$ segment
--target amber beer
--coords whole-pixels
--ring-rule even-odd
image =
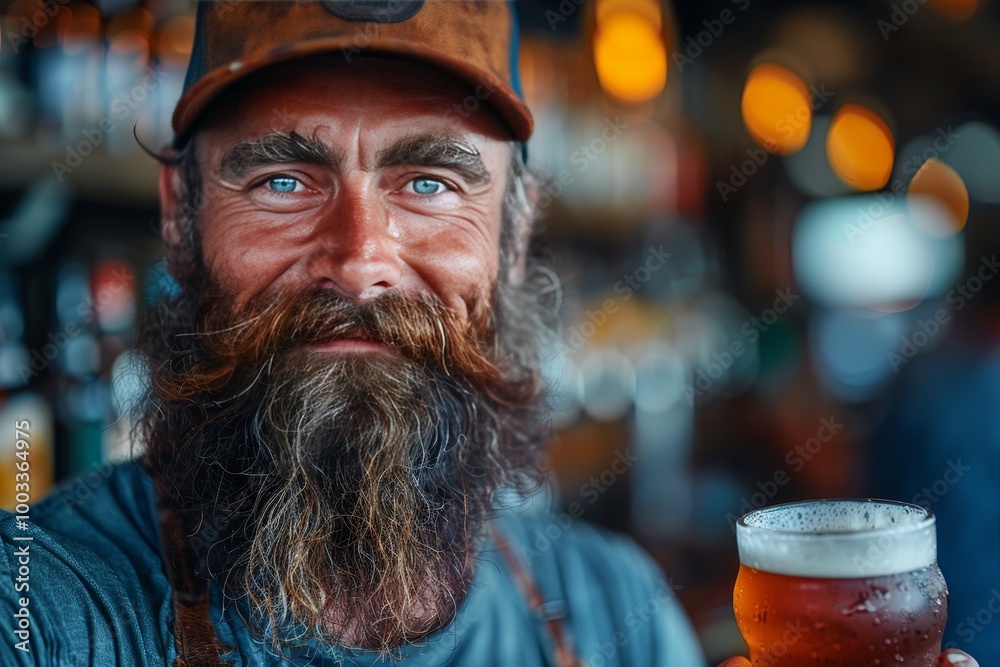
[[[734,592],[734,610],[754,667],[849,667],[880,666],[935,667],[941,650],[941,641],[947,618],[948,589],[936,561],[935,517],[924,508],[897,502],[849,499],[813,501],[774,506],[746,514],[737,524],[737,539],[741,565]]]

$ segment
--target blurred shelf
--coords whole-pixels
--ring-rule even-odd
[[[147,207],[157,205],[158,195],[157,186],[159,166],[155,160],[138,150],[129,153],[113,154],[98,147],[67,172],[62,171],[55,163],[67,165],[67,152],[64,144],[58,152],[43,152],[37,142],[20,141],[0,143],[0,189],[17,191],[25,189],[40,178],[56,177],[70,184],[77,199]]]

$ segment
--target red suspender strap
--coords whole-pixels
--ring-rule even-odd
[[[546,613],[546,602],[531,576],[514,554],[507,540],[495,524],[491,524],[495,542],[500,553],[508,564],[521,591],[527,600],[530,610],[539,618],[543,620],[552,639],[555,652],[555,666],[560,667],[585,667],[584,663],[575,655],[566,638],[561,617],[557,615]]]
[[[197,557],[183,531],[179,517],[163,502],[158,492],[158,517],[167,573],[172,584],[175,616],[174,632],[177,655],[174,667],[222,667],[228,664],[221,660],[222,651],[217,643],[214,625],[211,620],[209,608],[208,580],[196,575]]]

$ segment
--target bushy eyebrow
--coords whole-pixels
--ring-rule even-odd
[[[223,177],[238,178],[255,168],[268,165],[288,163],[307,163],[337,169],[338,159],[323,143],[314,138],[308,138],[294,132],[288,133],[275,132],[241,141],[229,148],[222,158],[221,166]]]
[[[380,170],[399,166],[436,167],[450,169],[458,174],[471,185],[484,185],[491,182],[491,176],[483,161],[478,149],[466,142],[440,135],[416,135],[402,138],[377,154],[374,167]],[[335,154],[324,144],[316,138],[308,138],[294,132],[288,133],[275,132],[238,142],[226,151],[221,162],[223,177],[238,178],[257,167],[285,163],[301,163],[314,164],[336,170],[340,162]]]
[[[471,185],[484,185],[491,182],[490,174],[483,161],[479,151],[471,144],[449,137],[437,135],[419,135],[402,138],[389,147],[379,152],[376,158],[375,168],[382,169],[399,166],[436,167],[449,169],[457,173]]]

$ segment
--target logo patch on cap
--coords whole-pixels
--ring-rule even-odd
[[[329,12],[342,19],[350,21],[359,21],[383,23],[393,23],[405,21],[413,17],[423,8],[424,0],[322,0],[322,4]]]

